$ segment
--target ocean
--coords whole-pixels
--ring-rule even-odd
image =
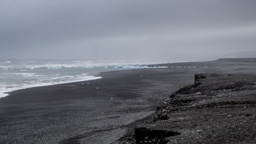
[[[102,78],[99,76],[95,76],[101,72],[121,70],[128,69],[153,68],[167,68],[165,67],[147,66],[147,64],[152,64],[149,62],[134,61],[100,60],[92,60],[94,61],[88,60],[0,60],[0,98],[7,96],[9,92],[21,89],[43,86],[60,84],[74,82],[92,80]]]

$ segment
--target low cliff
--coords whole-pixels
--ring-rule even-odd
[[[124,143],[131,144],[142,144],[151,143],[156,144],[179,143],[249,143],[256,143],[256,75],[242,74],[197,74],[195,77],[195,81],[194,85],[184,87],[171,95],[170,98],[165,100],[163,105],[157,108],[155,115],[146,123],[137,126],[134,131],[134,136]]]

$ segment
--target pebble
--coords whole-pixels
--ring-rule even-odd
[[[201,95],[201,92],[196,92],[195,95]]]

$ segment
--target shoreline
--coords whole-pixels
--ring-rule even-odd
[[[93,75],[87,75],[86,78],[82,78],[79,80],[73,80],[61,82],[43,83],[32,84],[26,85],[19,87],[13,88],[9,88],[4,90],[0,90],[0,99],[5,97],[9,96],[10,93],[14,91],[26,89],[30,88],[34,88],[47,86],[51,86],[64,84],[80,82],[84,82],[88,81],[95,80],[102,78],[100,75],[101,73],[108,72],[121,71],[125,70],[142,69],[160,69],[169,68],[166,66],[156,66],[162,64],[157,64],[141,65],[137,65],[133,64],[135,65],[131,65],[115,66],[118,67],[122,67],[122,69],[116,68],[115,69],[117,70],[109,71],[105,71],[97,73]]]
[[[26,89],[35,88],[49,86],[59,85],[72,83],[85,82],[94,80],[101,79],[102,77],[96,75],[94,76],[89,76],[92,77],[92,78],[81,80],[70,81],[57,83],[53,83],[47,84],[48,83],[43,84],[39,84],[29,85],[23,87],[17,88],[10,88],[10,89],[5,91],[1,91],[0,93],[2,96],[1,95],[0,99],[5,97],[9,96],[12,92]]]
[[[69,142],[79,135],[82,135],[75,141],[81,141],[85,140],[92,143],[101,144],[105,139],[109,132],[114,133],[108,139],[109,143],[117,141],[125,135],[133,127],[133,123],[150,115],[154,112],[156,105],[160,103],[166,96],[170,90],[166,90],[171,77],[168,69],[139,69],[132,70],[105,72],[99,75],[104,78],[91,81],[87,84],[87,80],[83,86],[80,82],[24,89],[11,92],[9,96],[5,97],[0,100],[0,143],[12,142],[35,143],[52,143]],[[154,95],[151,94],[153,91]]]

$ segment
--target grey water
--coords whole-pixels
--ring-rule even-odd
[[[8,92],[20,89],[42,86],[73,82],[90,80],[102,78],[95,75],[101,72],[119,70],[127,69],[150,68],[144,64],[149,64],[150,62],[133,61],[129,61],[121,60],[123,61],[111,60],[69,60],[0,60],[0,98],[3,97],[8,96]]]

